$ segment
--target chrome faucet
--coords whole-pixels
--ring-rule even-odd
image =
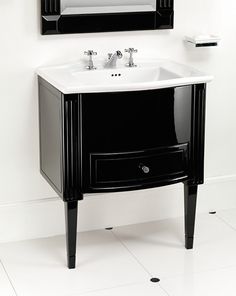
[[[130,54],[129,58],[129,62],[125,65],[128,67],[134,67],[138,66],[134,63],[133,56],[133,54],[138,52],[138,50],[133,48],[127,48],[129,49],[125,49],[125,53],[126,52]]]
[[[97,55],[97,52],[94,52],[93,50],[90,50],[86,51],[83,53],[89,57],[88,66],[87,64],[86,69],[91,70],[95,70],[96,68],[93,63],[92,57],[93,55]]]
[[[123,57],[123,53],[122,55],[121,51],[117,50],[116,52],[112,54],[113,53],[108,53],[108,59],[105,65],[106,68],[114,68],[116,67],[117,59],[121,59]]]

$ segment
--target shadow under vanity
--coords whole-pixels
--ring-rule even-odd
[[[65,202],[67,238],[68,268],[75,268],[77,216],[78,201],[83,199],[84,193],[106,192],[143,189],[184,182],[185,216],[185,247],[190,250],[193,246],[195,213],[198,184],[203,184],[205,105],[205,84],[200,84],[152,90],[121,92],[64,94],[58,90],[39,76],[39,100],[41,173]]]

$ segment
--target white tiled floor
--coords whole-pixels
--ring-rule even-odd
[[[0,261],[0,295],[15,296],[15,292],[13,287],[12,286],[7,274],[5,270],[4,271],[4,267]]]
[[[78,234],[77,269],[73,270],[68,270],[65,265],[65,240],[64,236],[4,244],[0,244],[0,296],[99,296],[127,296],[132,295],[139,296],[143,295],[154,296],[216,296],[220,295],[235,296],[236,292],[235,280],[236,276],[236,209],[219,212],[215,215],[203,214],[197,216],[196,223],[195,245],[193,250],[185,250],[184,243],[183,219],[180,218],[116,228],[111,231],[104,230],[82,233]],[[161,278],[159,283],[150,282],[151,277]]]

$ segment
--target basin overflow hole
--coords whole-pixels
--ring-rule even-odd
[[[118,77],[116,76],[120,77],[122,75],[119,73],[115,73],[117,74],[111,74],[112,77]]]

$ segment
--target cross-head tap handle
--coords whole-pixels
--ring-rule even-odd
[[[127,48],[129,49],[125,49],[125,52],[130,53],[136,53],[139,51],[137,49],[131,48]]]
[[[134,67],[138,66],[134,63],[133,54],[138,52],[138,50],[133,48],[127,48],[129,49],[125,49],[125,52],[129,53],[129,60],[127,64],[125,65],[128,67]]]
[[[88,50],[83,53],[88,56],[88,66],[87,64],[86,69],[91,70],[95,70],[96,68],[93,63],[93,59],[92,57],[93,55],[97,55],[97,52],[95,52],[92,50]]]
[[[84,54],[89,56],[96,55],[97,55],[97,52],[95,52],[92,50],[88,50],[84,52]]]

